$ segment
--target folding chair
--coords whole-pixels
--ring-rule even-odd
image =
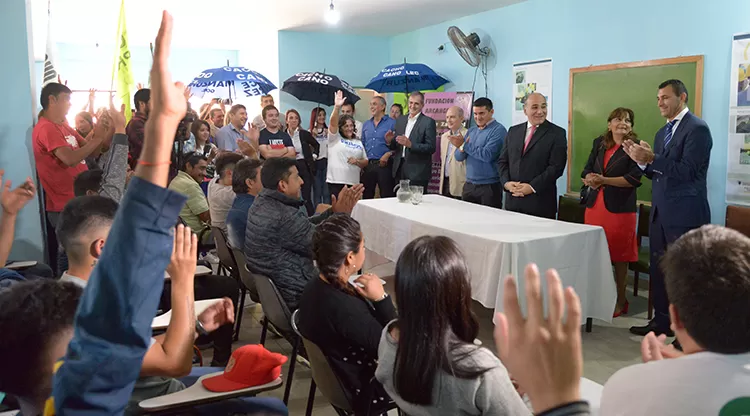
[[[236,260],[228,244],[225,232],[220,227],[211,227],[216,245],[219,261],[219,274],[223,271],[225,275],[229,276],[235,279],[240,287],[240,295],[238,307],[236,313],[235,326],[235,330],[233,338],[234,342],[238,340],[247,291],[240,278],[239,272]]]

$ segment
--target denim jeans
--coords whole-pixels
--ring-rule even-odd
[[[326,182],[328,161],[327,159],[320,159],[315,162],[316,166],[316,171],[314,183],[313,198],[315,208],[319,204],[331,204],[331,196]]]

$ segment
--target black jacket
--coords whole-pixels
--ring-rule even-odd
[[[409,136],[412,143],[412,147],[405,150],[405,156],[402,157],[404,147],[397,142],[395,138],[391,141],[390,148],[395,151],[393,167],[393,175],[396,180],[402,179],[396,176],[400,167],[402,169],[401,176],[414,182],[429,182],[432,175],[432,156],[436,150],[436,124],[435,120],[428,116],[420,114]],[[396,136],[405,135],[408,119],[408,115],[398,117],[395,127],[395,132]]]
[[[316,174],[315,159],[313,156],[319,154],[320,145],[315,139],[309,131],[299,128],[299,135],[302,146],[303,155],[306,163],[310,172],[313,176]]]
[[[636,213],[637,194],[636,189],[641,186],[641,177],[643,173],[639,166],[625,153],[622,147],[615,151],[604,169],[604,158],[606,150],[603,145],[603,137],[599,137],[593,141],[592,149],[587,162],[580,176],[584,179],[588,173],[600,174],[605,177],[623,177],[634,187],[624,187],[606,186],[595,189],[590,189],[586,201],[587,208],[593,208],[599,192],[603,189],[605,206],[610,213]]]
[[[525,153],[523,149],[526,135],[527,122],[511,127],[508,132],[499,161],[499,168],[502,188],[509,181],[516,181],[529,184],[536,192],[524,197],[514,197],[506,190],[506,210],[552,219],[556,218],[558,195],[556,185],[556,181],[564,172],[567,160],[567,147],[566,130],[548,121],[539,125],[531,139]]]

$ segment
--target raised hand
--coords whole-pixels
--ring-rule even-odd
[[[119,111],[115,108],[114,102],[111,98],[109,105],[110,105],[108,114],[111,120],[114,129],[114,133],[119,133],[124,134],[125,132],[126,120],[124,112],[126,106],[122,105]]]
[[[2,193],[0,196],[0,204],[5,215],[10,215],[15,216],[34,196],[36,189],[31,177],[27,177],[26,181],[21,185],[11,191],[11,180],[4,182],[2,189]],[[4,174],[4,170],[0,169],[0,183],[3,183],[2,178]]]
[[[540,413],[563,404],[580,400],[579,388],[583,364],[580,329],[581,319],[580,301],[572,287],[563,291],[561,282],[556,270],[547,271],[548,317],[544,318],[544,308],[539,271],[535,264],[530,264],[525,268],[525,287],[528,318],[524,318],[519,302],[516,283],[512,275],[506,278],[503,291],[504,313],[497,314],[494,334],[497,348],[501,361],[531,398],[534,413]],[[563,314],[567,305],[567,319],[563,323]]]
[[[174,243],[170,263],[165,271],[169,274],[173,284],[184,284],[194,279],[195,273],[197,266],[197,253],[198,241],[196,236],[189,227],[180,224],[175,228],[174,235]]]
[[[335,93],[334,99],[334,103],[335,107],[339,107],[343,106],[346,100],[346,97],[344,97],[343,92],[340,90]]]
[[[234,322],[234,308],[231,299],[225,297],[219,302],[212,305],[202,312],[197,318],[207,332],[211,332],[226,324],[230,324]]]
[[[168,133],[172,140],[178,124],[186,114],[187,108],[187,101],[185,97],[185,86],[180,82],[173,83],[168,67],[168,60],[171,48],[173,18],[168,12],[164,11],[159,31],[156,39],[151,74],[151,99],[153,108],[150,113],[149,122],[164,130],[164,134]]]

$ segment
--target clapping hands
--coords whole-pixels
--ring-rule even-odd
[[[637,144],[631,140],[625,140],[622,145],[624,152],[630,156],[632,160],[641,165],[645,165],[652,162],[655,156],[649,144],[645,141],[641,141]]]
[[[341,190],[338,196],[332,195],[332,208],[333,212],[351,214],[353,208],[362,197],[364,189],[364,187],[361,183],[350,187],[346,186]]]
[[[602,175],[594,173],[588,173],[586,177],[582,179],[583,183],[593,189],[597,189],[603,185],[604,179]]]
[[[26,178],[25,182],[15,189],[11,190],[11,182],[10,180],[3,182],[2,181],[4,170],[0,169],[0,183],[3,183],[2,191],[0,198],[0,203],[4,215],[9,215],[14,216],[33,198],[36,191],[34,183],[30,177]]]

